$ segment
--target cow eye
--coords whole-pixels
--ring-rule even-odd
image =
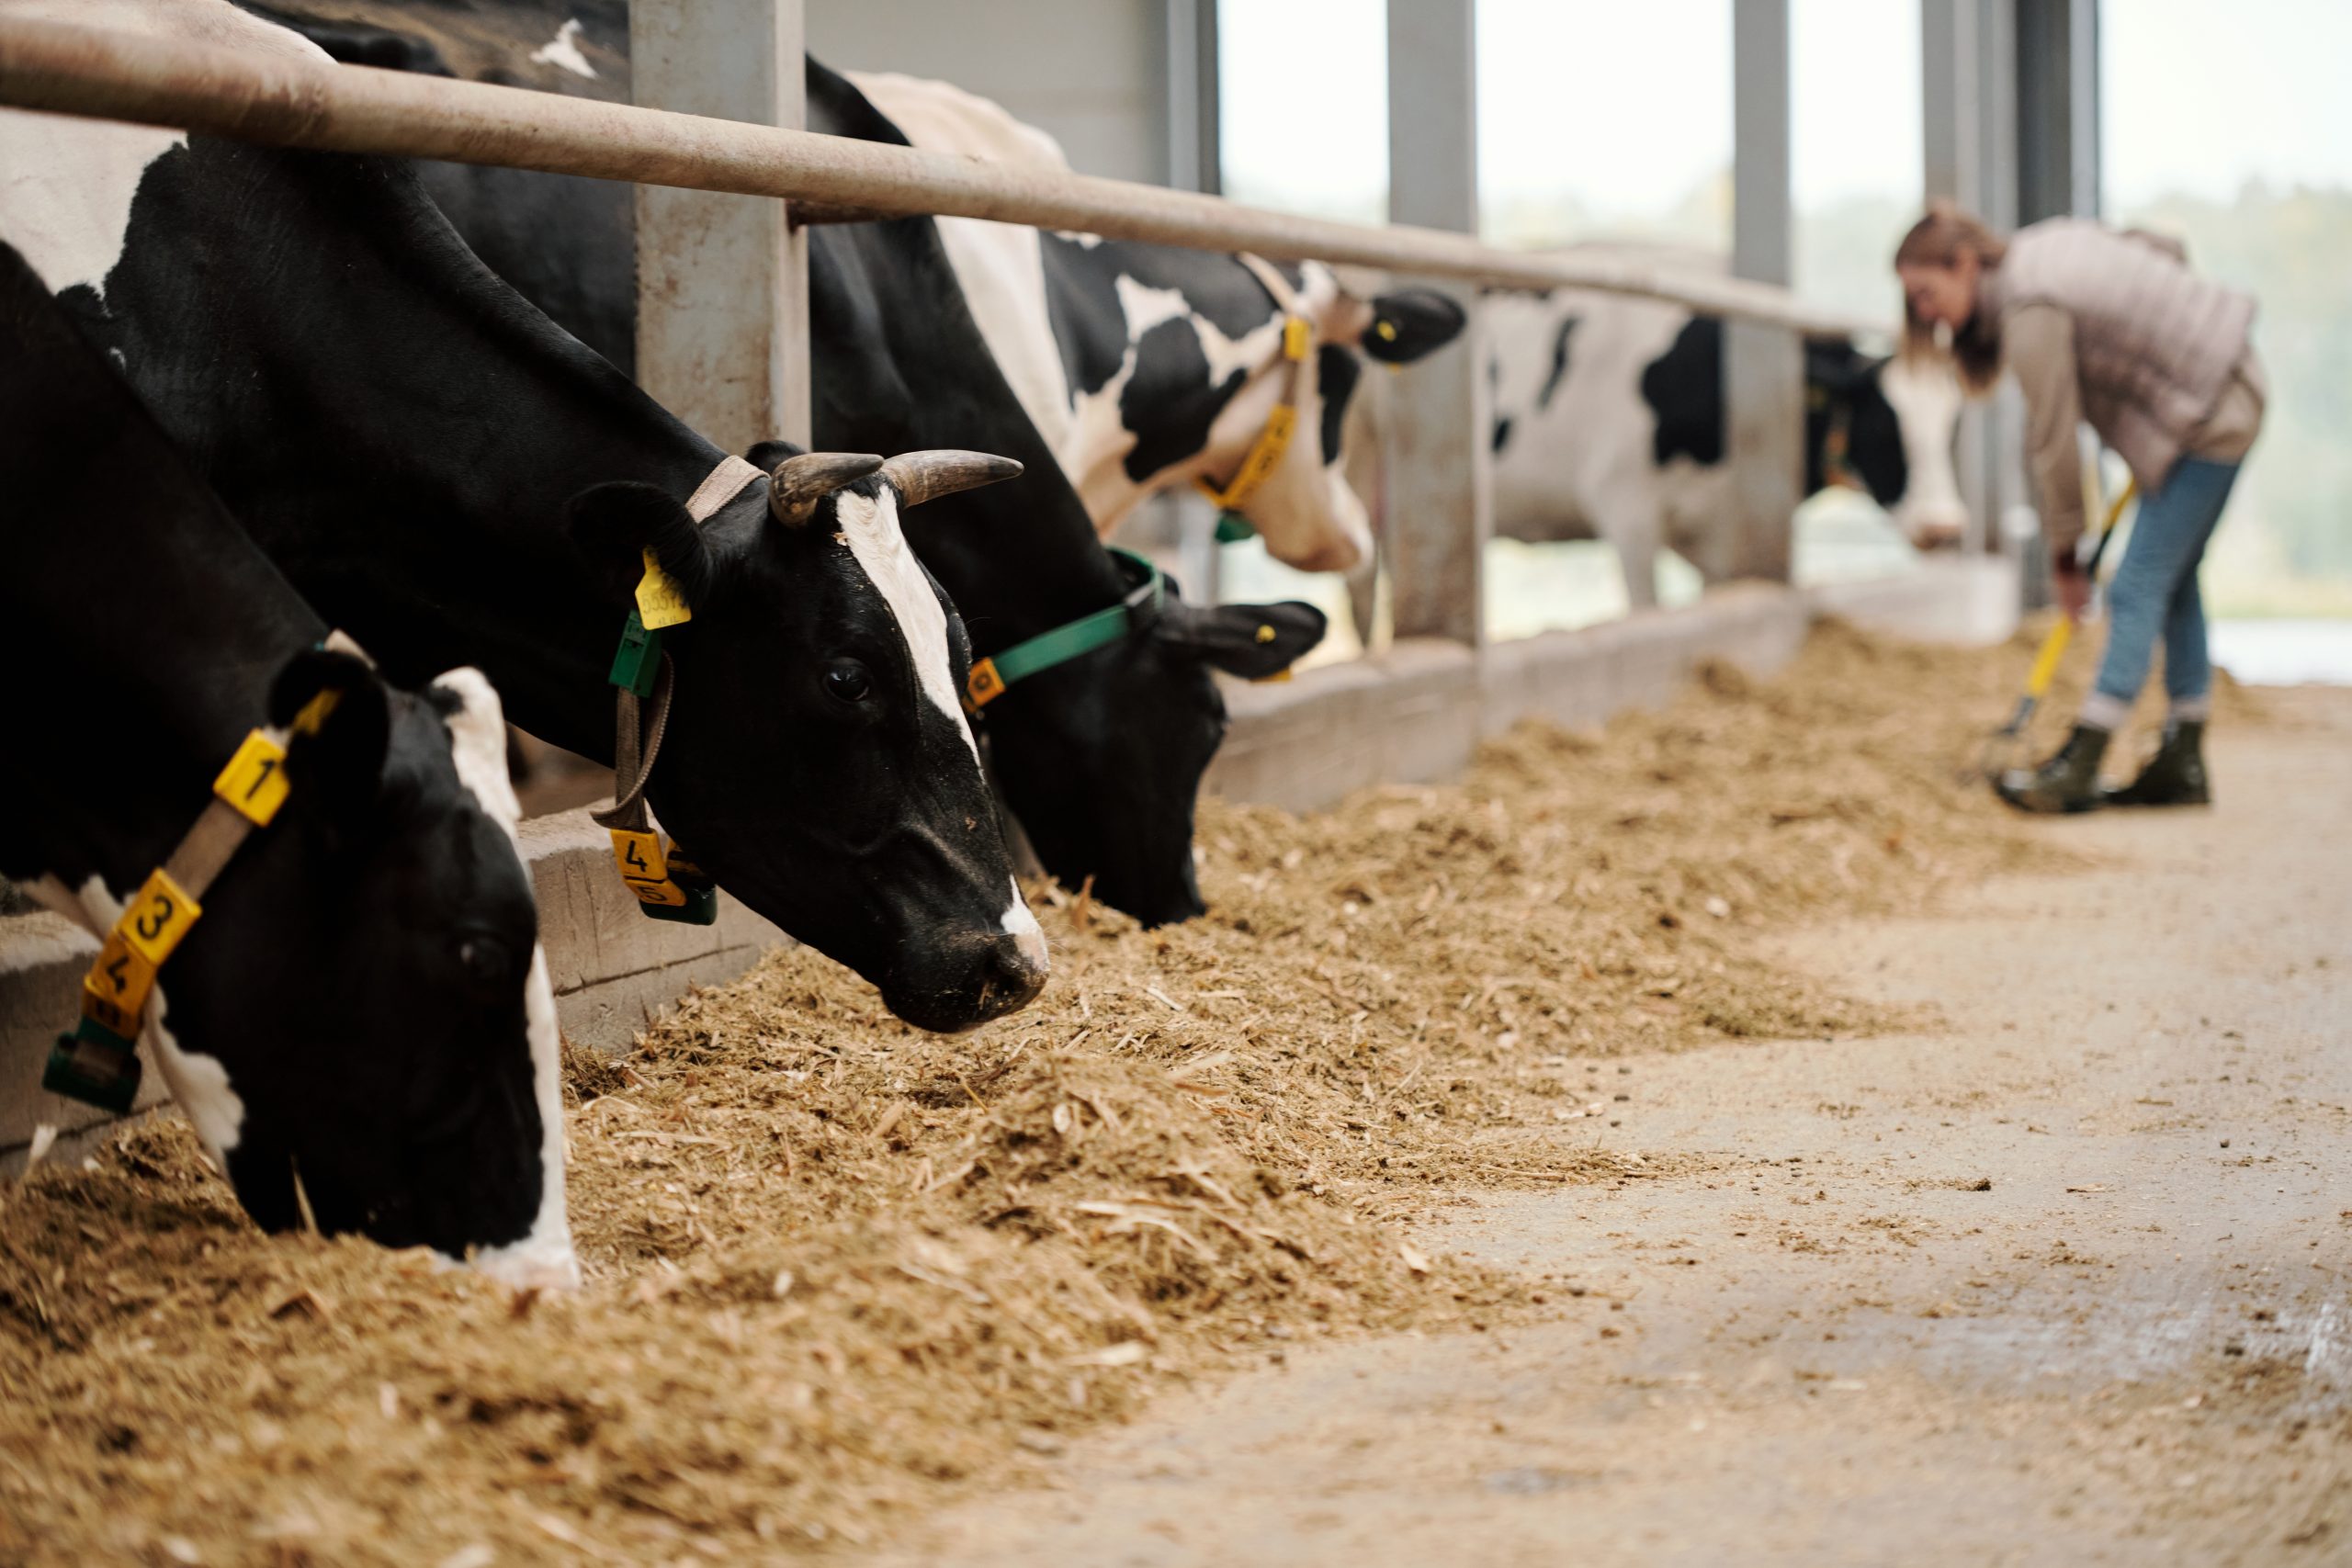
[[[872,675],[863,664],[854,660],[843,659],[834,660],[824,672],[823,681],[827,693],[838,701],[852,705],[863,702],[871,694],[873,688]]]
[[[472,933],[461,939],[455,949],[459,969],[469,984],[485,990],[498,989],[511,982],[515,973],[514,955],[506,944],[495,937]]]

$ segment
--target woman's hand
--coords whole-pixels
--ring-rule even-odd
[[[2054,599],[2070,621],[2080,622],[2087,606],[2091,590],[2090,578],[2070,551],[2062,557],[2053,557],[2052,563],[2052,581]]]

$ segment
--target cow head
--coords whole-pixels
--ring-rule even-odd
[[[907,545],[899,513],[934,496],[1014,476],[1020,464],[971,453],[916,453],[895,458],[808,453],[773,443],[774,471],[698,527],[673,495],[651,485],[610,482],[589,490],[572,502],[574,536],[605,571],[616,630],[649,550],[685,593],[693,618],[663,633],[674,668],[673,705],[648,795],[658,815],[695,825],[686,848],[698,863],[804,942],[876,982],[891,1010],[922,1029],[965,1030],[1024,1005],[1044,985],[1045,940],[1016,886],[959,697],[971,658],[961,618]]]
[[[1157,614],[1139,614],[1127,637],[1024,681],[984,709],[997,780],[1046,868],[1068,887],[1091,882],[1096,897],[1151,926],[1185,919],[1204,912],[1192,857],[1194,806],[1203,775],[1224,737],[1227,716],[1211,670],[1251,680],[1275,675],[1313,649],[1327,629],[1323,613],[1303,603],[1195,606],[1184,603],[1173,580],[1166,580]],[[1141,571],[1127,558],[1115,556],[1131,589],[1142,587]]]
[[[1261,535],[1273,558],[1305,570],[1352,570],[1371,558],[1371,530],[1365,506],[1342,472],[1349,403],[1363,372],[1362,355],[1389,365],[1409,364],[1452,341],[1466,325],[1466,313],[1452,298],[1430,289],[1406,289],[1363,299],[1347,291],[1329,268],[1311,263],[1301,268],[1292,304],[1311,328],[1313,348],[1294,373],[1284,351],[1284,313],[1278,305],[1269,325],[1239,341],[1251,348],[1248,379],[1217,414],[1198,467],[1212,485],[1223,488],[1241,470],[1287,391],[1297,417],[1295,434],[1278,462],[1234,508]]]
[[[270,827],[250,837],[204,897],[205,913],[160,975],[147,1030],[168,1083],[257,1224],[278,1232],[312,1221],[324,1232],[360,1232],[390,1247],[425,1246],[521,1284],[577,1283],[564,1201],[557,1026],[530,886],[516,852],[499,700],[476,671],[454,671],[420,694],[390,690],[358,659],[323,651],[300,654],[277,678],[270,718],[283,727],[321,690],[337,690],[339,701],[314,734],[291,737],[286,766],[291,794]]]
[[[1840,479],[1840,466],[1854,476],[1906,535],[1922,545],[1956,538],[1967,517],[1958,488],[1953,451],[1962,392],[1956,377],[1934,365],[1863,355],[1843,343],[1815,343],[1807,344],[1807,490],[1809,494]]]

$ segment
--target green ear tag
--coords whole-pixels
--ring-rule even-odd
[[[632,608],[628,616],[609,674],[610,684],[631,691],[640,698],[650,697],[660,668],[661,631],[645,627],[638,610]]]
[[[639,912],[649,918],[660,920],[702,926],[714,925],[718,916],[717,889],[707,885],[698,886],[675,885],[684,896],[684,902],[677,905],[640,901]]]
[[[132,1043],[85,1017],[74,1033],[57,1037],[41,1078],[44,1090],[120,1114],[128,1114],[138,1094],[142,1068]]]
[[[1221,545],[1243,542],[1256,536],[1256,530],[1240,513],[1227,510],[1220,513],[1215,530],[1215,540]]]

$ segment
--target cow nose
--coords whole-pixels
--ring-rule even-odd
[[[1010,935],[991,943],[982,981],[981,998],[986,1017],[999,1017],[1025,1006],[1042,991],[1048,971],[1041,943],[1033,943]]]

